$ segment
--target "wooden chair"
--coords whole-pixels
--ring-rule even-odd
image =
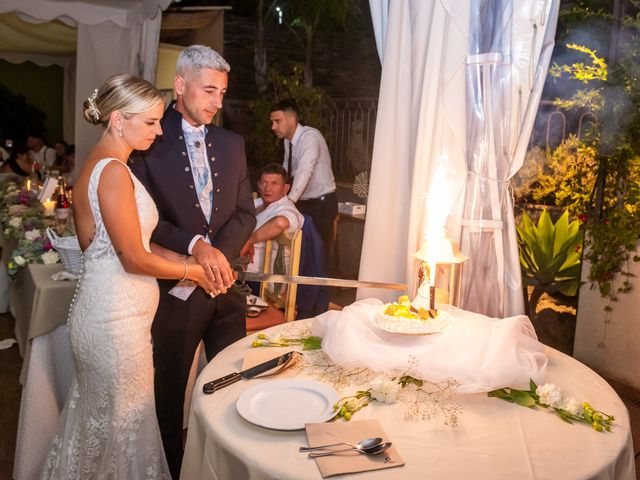
[[[276,294],[269,289],[268,282],[262,282],[260,288],[260,297],[264,299],[268,305],[258,316],[252,317],[246,316],[246,329],[248,334],[290,321],[295,320],[296,308],[297,284],[289,284],[284,298]],[[302,231],[298,230],[291,239],[282,234],[276,238],[265,242],[263,272],[272,274],[272,259],[273,243],[277,241],[278,249],[288,246],[290,250],[290,264],[286,274],[298,276],[302,238]]]

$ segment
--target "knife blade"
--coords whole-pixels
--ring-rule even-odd
[[[314,277],[294,275],[289,275],[255,272],[237,271],[238,280],[261,282],[267,281],[277,283],[312,285],[334,286],[356,288],[380,288],[398,290],[408,290],[408,286],[404,284],[392,283],[387,283],[342,279],[322,277]]]
[[[280,356],[239,372],[235,372],[214,380],[203,385],[203,392],[206,394],[211,394],[242,379],[251,379],[262,373],[287,363],[296,352],[294,351],[290,351]]]

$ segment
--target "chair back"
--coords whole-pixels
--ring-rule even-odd
[[[323,277],[327,276],[326,263],[324,245],[321,237],[316,228],[312,218],[308,215],[304,215],[305,220],[302,230],[302,243],[301,256],[299,268],[299,274],[304,276]],[[311,318],[321,314],[327,311],[329,306],[329,295],[328,288],[324,286],[314,285],[300,285],[297,294],[297,318],[302,319]]]
[[[302,231],[298,230],[292,238],[288,238],[284,233],[274,239],[265,241],[263,273],[275,273],[272,268],[273,262],[272,255],[274,243],[277,243],[279,251],[283,252],[285,248],[288,248],[290,253],[290,261],[289,266],[283,273],[289,275],[298,275],[301,255]],[[270,301],[280,308],[284,308],[284,321],[289,322],[295,320],[296,312],[297,284],[291,284],[287,285],[286,296],[282,297],[268,288],[268,282],[262,282],[260,288],[260,297]]]

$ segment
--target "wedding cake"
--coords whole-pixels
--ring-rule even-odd
[[[403,295],[395,302],[384,304],[376,314],[373,321],[375,325],[389,332],[409,334],[423,334],[438,333],[444,331],[453,325],[453,319],[448,313],[432,309],[425,308],[421,302],[411,302],[408,296]]]

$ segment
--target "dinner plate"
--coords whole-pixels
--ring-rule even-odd
[[[388,332],[409,335],[426,335],[445,332],[451,328],[455,323],[455,319],[447,312],[439,309],[437,317],[427,320],[409,319],[401,317],[391,317],[384,314],[384,308],[383,308],[372,317],[371,322],[378,327]]]
[[[303,379],[284,379],[265,382],[255,386],[244,392],[239,398],[235,406],[240,416],[249,422],[262,427],[278,430],[295,430],[304,429],[306,423],[315,423],[327,421],[336,415],[332,407],[339,401],[339,396],[332,388],[315,381]]]

